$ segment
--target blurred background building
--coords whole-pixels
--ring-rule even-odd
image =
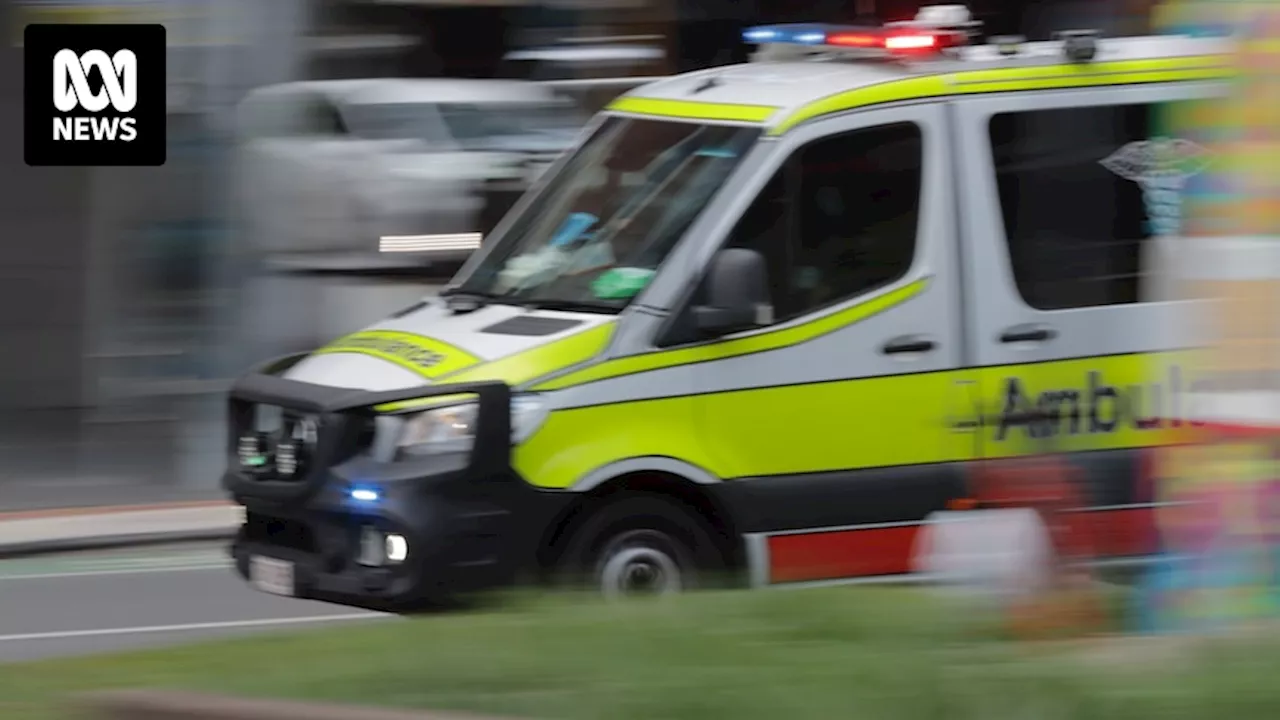
[[[370,267],[279,267],[262,252],[268,240],[242,200],[244,127],[240,104],[253,89],[297,81],[409,77],[558,79],[658,75],[745,60],[741,28],[759,22],[909,19],[919,3],[896,0],[0,0],[0,27],[8,39],[0,65],[0,118],[11,141],[5,144],[0,214],[7,240],[0,251],[0,334],[8,351],[0,355],[0,506],[117,502],[215,496],[221,455],[220,392],[230,377],[273,352],[300,349],[376,319],[440,283],[449,266],[394,277]],[[163,168],[28,168],[21,159],[22,27],[33,22],[163,22],[169,30],[169,161]],[[1146,4],[1105,0],[983,0],[971,6],[992,33],[1021,33],[1035,39],[1066,28],[1097,27],[1114,34],[1145,30]],[[576,95],[583,120],[601,99]]]

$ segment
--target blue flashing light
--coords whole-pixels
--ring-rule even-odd
[[[782,24],[778,25],[758,26],[745,29],[743,35],[743,40],[748,43],[755,44],[786,44],[819,45],[825,44],[827,36],[827,29],[822,26],[807,24]]]
[[[366,503],[377,502],[381,495],[375,490],[364,488],[356,488],[351,490],[349,494],[350,498],[356,501]]]
[[[758,44],[772,42],[776,42],[780,36],[780,31],[774,28],[768,27],[753,27],[744,30],[743,36],[743,40],[748,43]]]

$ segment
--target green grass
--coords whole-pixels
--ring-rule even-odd
[[[712,593],[666,601],[611,606],[586,601],[514,600],[501,609],[266,636],[126,654],[0,666],[0,717],[33,720],[60,717],[57,709],[68,693],[119,687],[171,688],[382,705],[468,710],[516,716],[564,719],[751,720],[861,718],[880,720],[1170,720],[1212,718],[1272,720],[1280,708],[1280,643],[1265,639],[1197,651],[1185,665],[1158,662],[1083,660],[1060,649],[1029,649],[999,640],[987,619],[914,590],[833,589],[812,591]]]

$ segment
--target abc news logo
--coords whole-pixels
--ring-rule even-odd
[[[165,164],[166,128],[165,28],[161,25],[27,25],[24,38],[25,86],[25,152],[27,165],[64,166],[152,166]]]
[[[53,83],[54,105],[61,113],[71,113],[79,108],[92,113],[100,113],[110,105],[121,117],[84,116],[53,117],[53,136],[55,140],[87,141],[114,140],[129,142],[137,138],[136,119],[127,115],[137,106],[137,55],[129,50],[121,50],[110,56],[100,50],[92,50],[80,55],[69,49],[63,49],[53,56]],[[97,69],[102,77],[102,89],[95,93],[91,88],[87,72],[89,68]]]

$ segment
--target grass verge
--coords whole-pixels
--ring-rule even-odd
[[[104,688],[149,687],[380,705],[468,710],[515,716],[563,719],[652,720],[797,720],[859,717],[880,720],[1133,720],[1225,717],[1231,720],[1272,720],[1280,703],[1280,642],[1263,636],[1183,651],[1173,644],[1147,654],[1117,654],[1098,644],[1079,654],[1075,645],[1029,648],[1001,641],[985,618],[916,590],[846,589],[802,591],[713,593],[619,607],[581,601],[516,599],[501,608],[469,614],[369,622],[319,631],[274,634],[168,649],[0,666],[0,717],[42,720],[60,717],[58,707],[66,694]],[[1185,655],[1181,663],[1159,662],[1173,652]]]

